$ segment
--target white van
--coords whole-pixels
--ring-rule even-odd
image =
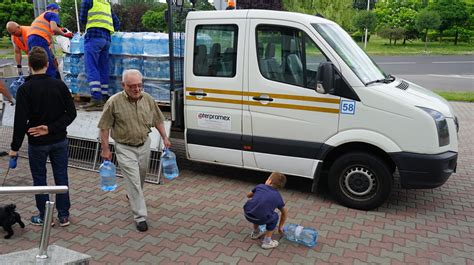
[[[392,188],[393,174],[397,168],[403,188],[434,188],[442,185],[456,169],[458,146],[457,132],[458,124],[452,108],[443,98],[417,85],[383,72],[340,26],[324,18],[296,13],[260,10],[194,11],[188,14],[186,26],[184,93],[184,123],[187,157],[192,160],[264,171],[279,171],[286,174],[313,179],[313,191],[322,177],[327,178],[330,190],[341,203],[349,207],[368,210],[380,206],[388,197]]]

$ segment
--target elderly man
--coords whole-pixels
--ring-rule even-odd
[[[53,51],[49,48],[52,43],[52,35],[60,35],[68,38],[72,38],[73,34],[70,32],[64,33],[59,26],[60,22],[59,16],[58,14],[60,9],[58,5],[54,3],[48,5],[45,12],[36,17],[32,23],[29,31],[28,32],[28,38],[27,42],[29,51],[35,46],[41,47],[47,52],[48,58],[48,66],[46,74],[52,77],[59,77],[59,72],[58,72],[56,63],[55,63]]]
[[[164,123],[164,117],[154,99],[147,93],[143,91],[142,75],[138,70],[130,69],[123,72],[122,81],[123,91],[112,96],[106,103],[100,120],[98,125],[102,147],[101,155],[104,160],[111,160],[112,156],[109,146],[109,131],[111,131],[111,136],[116,143],[115,147],[117,159],[124,176],[125,186],[138,231],[143,232],[148,231],[148,226],[146,221],[147,215],[147,210],[143,191],[143,187],[149,162],[150,150],[150,139],[148,135],[151,131],[150,127],[155,127],[161,135],[165,147],[170,147],[171,144],[166,134]]]
[[[28,54],[27,35],[30,28],[29,26],[21,26],[17,23],[13,21],[9,21],[6,25],[6,29],[11,36],[14,50],[15,58],[16,64],[17,62],[18,75],[23,75],[22,68],[22,50],[26,54]]]

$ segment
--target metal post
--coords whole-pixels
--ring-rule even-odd
[[[75,9],[77,24],[77,32],[81,33],[80,32],[80,26],[79,17],[77,4],[77,0],[75,0]]]
[[[175,86],[174,65],[174,42],[173,21],[173,9],[172,0],[167,0],[168,6],[168,23],[169,43],[169,53],[170,73],[170,96],[173,92],[174,94]],[[171,102],[171,97],[170,100]]]
[[[364,45],[364,49],[366,49],[367,43],[368,28],[366,26],[365,31]],[[370,7],[370,0],[367,0],[367,11],[369,11]]]
[[[36,258],[41,259],[47,259],[48,257],[47,251],[49,242],[51,228],[52,218],[54,210],[54,202],[47,201],[46,204],[45,214],[40,241],[38,255],[37,253]]]

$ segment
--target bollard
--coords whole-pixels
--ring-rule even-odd
[[[48,257],[47,251],[48,247],[51,228],[52,218],[54,210],[54,202],[47,201],[45,207],[45,215],[40,239],[39,252],[36,256],[37,259],[47,259]]]

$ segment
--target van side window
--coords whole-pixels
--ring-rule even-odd
[[[272,25],[259,25],[256,30],[256,43],[258,59],[258,63],[261,74],[267,79],[304,87],[314,89],[316,85],[316,77],[319,64],[329,61],[307,34],[300,30],[295,28]]]
[[[200,25],[196,26],[195,35],[194,52],[193,69],[194,75],[199,76],[226,77],[233,77],[236,75],[237,47],[238,29],[237,25],[227,25]]]

